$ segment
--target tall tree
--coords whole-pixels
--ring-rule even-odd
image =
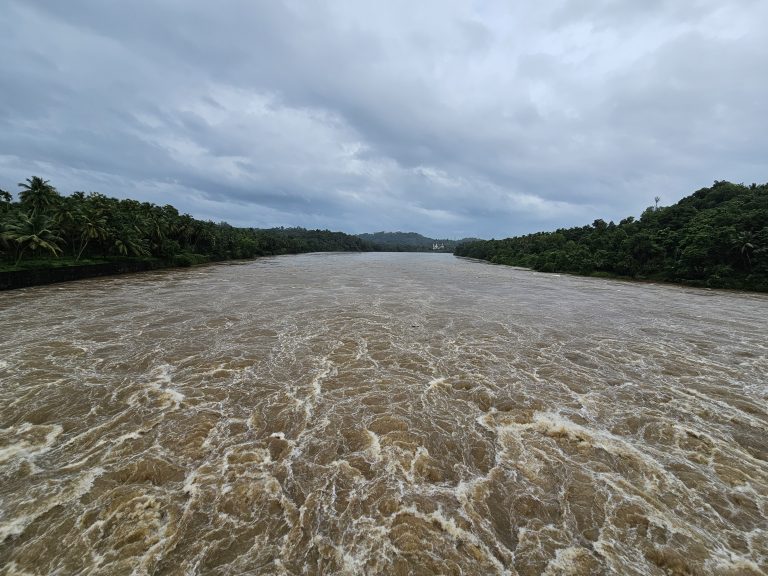
[[[34,213],[30,214],[19,213],[16,220],[6,225],[2,235],[4,240],[14,243],[16,247],[16,254],[15,265],[18,265],[24,254],[27,250],[34,252],[41,250],[57,256],[61,251],[59,244],[63,241],[53,229],[53,220],[45,215]]]
[[[745,258],[747,265],[750,270],[752,264],[750,255],[755,248],[755,236],[752,232],[746,231],[741,231],[732,241],[733,245],[741,254],[743,258]]]
[[[44,212],[55,203],[61,197],[56,190],[48,181],[38,176],[34,176],[17,185],[23,190],[18,194],[23,208],[29,209],[33,213],[38,214]]]

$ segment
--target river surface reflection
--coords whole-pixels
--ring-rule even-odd
[[[5,574],[699,574],[764,575],[768,558],[768,297],[755,295],[542,274],[435,254],[311,254],[91,280],[0,293],[0,573]]]

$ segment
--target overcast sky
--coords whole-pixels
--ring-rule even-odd
[[[413,230],[435,237],[498,237],[638,215],[658,194],[667,205],[718,178],[747,183],[768,181],[768,2],[761,0],[545,0],[537,2],[432,0],[302,0],[0,0],[0,187],[16,192],[16,183],[33,174],[49,179],[63,193],[82,190],[173,205],[195,217],[259,227],[299,225],[348,231]]]

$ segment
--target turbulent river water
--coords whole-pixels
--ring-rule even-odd
[[[768,296],[541,274],[434,254],[315,254],[90,280],[0,293],[0,574],[577,574],[766,574],[768,543]]]

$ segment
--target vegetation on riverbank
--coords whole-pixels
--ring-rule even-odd
[[[712,187],[704,188],[668,207],[652,206],[645,210],[639,220],[629,216],[618,224],[597,219],[592,225],[531,234],[502,240],[479,241],[458,245],[455,255],[484,259],[494,263],[520,266],[546,272],[559,272],[601,276],[613,276],[683,283],[688,285],[768,291],[768,184],[747,186],[717,180]]]
[[[395,252],[453,252],[455,248],[459,243],[473,241],[478,239],[472,238],[466,238],[462,240],[438,239],[429,238],[415,232],[385,232],[381,232],[358,234],[358,237],[376,246],[376,250]]]
[[[326,230],[307,230],[299,228],[258,229],[234,227],[228,224],[197,220],[169,205],[161,206],[135,200],[110,198],[102,194],[77,192],[67,196],[61,195],[48,181],[36,176],[21,184],[17,202],[10,193],[0,189],[0,272],[72,266],[95,265],[120,261],[144,261],[152,266],[188,266],[202,262],[250,258],[258,256],[323,251],[363,251],[374,249],[371,244],[355,236]]]

